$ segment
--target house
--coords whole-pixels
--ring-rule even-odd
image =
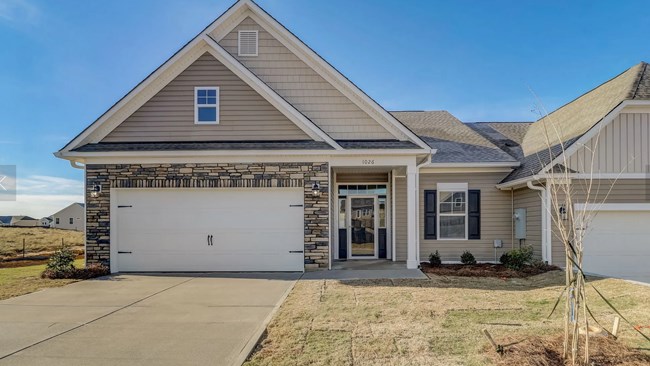
[[[40,221],[29,216],[21,215],[16,216],[0,216],[0,226],[26,227],[35,227],[40,225]]]
[[[465,124],[446,111],[387,111],[252,1],[240,0],[54,155],[86,171],[86,263],[106,263],[114,271],[298,271],[331,268],[333,261],[379,259],[401,262],[406,268],[415,268],[437,249],[445,261],[458,261],[462,252],[469,249],[479,261],[495,261],[498,254],[522,244],[533,245],[537,258],[563,267],[563,248],[553,237],[552,214],[546,192],[550,170],[555,169],[561,155],[556,146],[548,154],[543,133],[550,119],[559,120],[564,128],[554,145],[564,142],[571,157],[576,185],[591,171],[583,170],[585,148],[608,146],[597,158],[595,174],[605,185],[629,155],[639,158],[620,175],[621,183],[601,208],[603,217],[593,222],[592,249],[585,260],[594,271],[630,277],[647,262],[650,247],[642,238],[648,234],[650,212],[645,171],[649,161],[650,78],[644,62],[534,123],[487,123]],[[593,131],[605,130],[602,140],[593,141]],[[497,254],[494,241],[503,243]],[[623,256],[623,252],[635,252],[635,257]]]
[[[83,231],[85,222],[85,203],[74,203],[52,215],[50,219],[49,227],[54,228],[70,230]]]
[[[41,221],[40,226],[45,228],[49,228],[51,225],[53,221],[54,220],[50,217],[44,217],[39,221]]]

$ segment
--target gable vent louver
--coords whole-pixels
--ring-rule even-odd
[[[258,56],[258,30],[247,30],[245,31],[238,31],[238,56]]]

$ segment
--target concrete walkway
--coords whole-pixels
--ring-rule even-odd
[[[85,281],[58,288],[52,288],[0,302],[0,365],[228,365],[240,363],[254,345],[276,308],[283,300],[301,273],[253,274],[238,274],[134,275],[118,275],[106,279]]]

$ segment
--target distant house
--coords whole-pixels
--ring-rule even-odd
[[[84,203],[73,203],[60,211],[52,215],[51,217],[53,221],[48,225],[53,228],[66,229],[71,230],[84,231],[85,213]]]
[[[50,227],[53,220],[51,217],[44,217],[40,219],[41,223],[40,226],[45,228],[49,228]]]
[[[0,227],[5,226],[10,226],[11,222],[13,216],[0,216]]]
[[[21,227],[37,227],[41,224],[40,220],[34,218],[29,216],[13,216],[10,223],[10,226]]]

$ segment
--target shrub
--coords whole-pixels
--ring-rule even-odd
[[[533,260],[533,250],[532,246],[524,246],[520,248],[512,250],[503,254],[500,259],[500,262],[510,269],[515,270],[519,270],[528,264],[531,264]]]
[[[47,264],[45,271],[51,273],[57,277],[55,278],[66,278],[65,276],[75,270],[74,263],[75,256],[72,250],[68,248],[63,248],[63,249],[56,251],[50,258]]]
[[[466,251],[462,253],[461,258],[461,263],[468,265],[469,264],[475,264],[477,263],[473,254],[468,251]]]
[[[429,255],[429,262],[431,266],[438,266],[442,264],[442,262],[438,251],[436,249],[436,252]]]

